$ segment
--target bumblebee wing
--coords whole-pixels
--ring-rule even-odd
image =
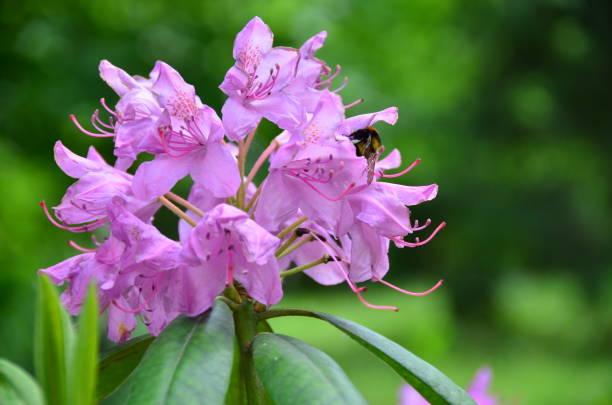
[[[378,159],[379,153],[374,153],[367,157],[367,184],[371,184],[373,180],[375,171],[375,166]]]

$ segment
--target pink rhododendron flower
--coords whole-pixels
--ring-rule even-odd
[[[187,267],[184,272],[185,281],[184,288],[186,299],[186,313],[192,315],[199,314],[210,307],[215,297],[223,291],[226,285],[231,285],[235,279],[243,285],[251,297],[268,306],[276,303],[282,298],[282,292],[278,264],[274,255],[280,243],[279,239],[267,231],[250,218],[245,212],[227,204],[219,204],[208,212],[205,216],[191,232],[182,255],[183,261]]]
[[[58,141],[54,149],[56,163],[69,176],[79,180],[69,187],[59,206],[54,207],[55,213],[59,220],[67,225],[56,223],[58,227],[76,232],[84,232],[93,230],[108,222],[108,204],[115,197],[120,197],[126,201],[127,209],[144,219],[148,220],[160,206],[158,203],[136,198],[132,191],[132,176],[107,164],[94,148],[90,147],[87,157],[83,158],[75,154]],[[66,226],[82,224],[74,227]]]
[[[425,292],[410,292],[383,280],[390,268],[388,250],[397,247],[416,247],[429,242],[445,224],[438,225],[425,239],[415,236],[432,223],[428,219],[420,225],[411,208],[436,197],[438,185],[408,186],[391,182],[412,170],[421,160],[396,173],[389,173],[401,165],[400,151],[393,150],[384,157],[382,147],[368,160],[359,154],[350,134],[381,122],[394,125],[399,115],[396,107],[347,118],[347,109],[363,100],[346,104],[338,90],[331,90],[332,81],[340,74],[315,56],[327,38],[325,30],[311,37],[298,49],[273,45],[273,33],[259,17],[254,18],[237,34],[233,52],[234,62],[219,87],[227,95],[220,118],[174,68],[158,60],[147,78],[129,74],[104,59],[99,66],[100,76],[120,97],[112,109],[101,99],[105,120],[97,109],[91,117],[91,132],[72,115],[71,119],[85,135],[113,139],[116,161],[111,165],[92,147],[85,158],[75,154],[58,141],[54,151],[58,166],[75,180],[55,210],[56,220],[42,203],[48,218],[58,227],[74,232],[88,232],[102,227],[108,235],[104,241],[88,248],[69,242],[80,254],[40,271],[58,284],[66,285],[61,299],[72,315],[79,313],[88,284],[95,281],[103,310],[108,311],[108,337],[115,341],[125,341],[141,321],[153,335],[159,334],[171,320],[180,315],[194,316],[208,310],[219,295],[233,296],[265,307],[277,304],[283,296],[281,279],[302,272],[322,285],[346,284],[366,307],[395,310],[393,306],[371,304],[364,298],[365,282],[379,282],[405,294],[426,295],[440,286],[441,281]],[[278,126],[278,134],[247,171],[247,156],[262,117]],[[170,239],[158,230],[153,219],[160,206],[178,216],[179,240]],[[172,188],[188,175],[194,183],[185,198]],[[152,157],[130,169],[142,153]],[[262,180],[256,175],[269,166]]]
[[[496,397],[489,393],[489,388],[492,378],[492,372],[490,368],[485,367],[478,370],[467,391],[467,392],[474,400],[479,405],[498,405],[499,401]],[[413,388],[407,384],[405,384],[399,389],[400,401],[398,405],[428,405],[429,403]]]

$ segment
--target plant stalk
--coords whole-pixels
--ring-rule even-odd
[[[245,300],[241,306],[234,312],[234,317],[236,333],[240,354],[240,371],[242,380],[246,391],[247,401],[248,405],[265,405],[265,399],[264,388],[256,373],[252,351],[252,342],[256,334],[258,318],[251,303]]]

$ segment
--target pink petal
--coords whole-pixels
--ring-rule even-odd
[[[237,141],[245,137],[250,132],[256,128],[261,118],[261,114],[254,110],[245,107],[240,99],[237,99],[229,97],[225,102],[222,108],[222,118],[227,136],[230,140]]]
[[[250,74],[254,73],[264,54],[271,49],[273,41],[273,34],[269,27],[258,17],[253,17],[237,35],[234,43],[233,56],[239,66],[245,71]]]
[[[372,125],[377,122],[383,121],[393,126],[396,122],[398,117],[398,111],[397,107],[391,107],[381,111],[373,113],[360,115],[349,118],[345,120],[338,130],[338,133],[342,135],[349,135],[355,131]]]
[[[121,69],[113,65],[108,60],[102,60],[99,65],[99,72],[102,79],[120,96],[122,96],[130,90],[140,86],[131,76]]]
[[[57,164],[69,177],[78,178],[91,171],[96,171],[100,170],[106,166],[109,167],[106,163],[101,163],[97,160],[92,160],[84,158],[75,154],[63,145],[61,141],[56,141],[54,148],[54,156]]]
[[[398,184],[383,182],[376,182],[377,186],[383,190],[385,194],[393,196],[403,203],[405,205],[410,206],[417,205],[423,202],[433,200],[437,195],[438,188],[437,184],[433,184],[426,186],[406,186]]]
[[[180,158],[175,158],[165,155],[158,155],[154,160],[142,163],[138,168],[135,174],[133,184],[133,190],[136,197],[145,200],[150,200],[158,197],[171,190],[177,182],[186,176],[189,172],[192,162],[191,156],[187,156]]]
[[[240,174],[237,165],[236,160],[225,146],[219,142],[209,142],[202,158],[195,158],[192,163],[191,174],[194,180],[212,192],[213,196],[222,198],[234,195],[240,186]],[[202,156],[199,152],[196,156]]]

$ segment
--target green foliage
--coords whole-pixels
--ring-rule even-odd
[[[279,316],[301,316],[317,318],[328,322],[352,338],[390,366],[432,404],[474,404],[473,400],[459,387],[437,369],[394,342],[362,326],[341,318],[328,314],[296,309],[277,309],[263,315],[264,318]]]
[[[213,309],[202,316],[195,318],[179,318],[172,322],[156,340],[148,347],[142,360],[126,380],[104,403],[115,404],[175,404],[189,403],[222,404],[226,395],[232,365],[234,344],[234,332],[232,314],[226,304],[217,301]]]
[[[139,363],[146,350],[155,339],[150,335],[142,335],[129,341],[124,344],[118,345],[103,355],[99,363],[98,372],[98,381],[96,393],[96,400],[99,401],[106,397],[122,384],[129,375]]]
[[[36,376],[41,385],[46,398],[49,405],[64,405],[68,403],[68,386],[67,365],[71,363],[71,351],[74,332],[67,314],[61,305],[54,287],[46,276],[40,276],[39,281],[39,291],[37,315],[35,334],[35,349],[34,347],[36,370]]]
[[[98,305],[96,295],[96,286],[93,282],[89,287],[87,295],[79,318],[78,331],[71,358],[70,366],[68,369],[69,385],[69,404],[80,405],[85,405],[94,404],[95,400],[98,366],[98,349],[99,345],[98,326]]]
[[[45,401],[40,386],[32,378],[29,374],[19,367],[4,359],[0,359],[0,404],[23,405],[44,405]]]
[[[342,370],[328,355],[297,339],[287,336],[268,333],[262,333],[255,338],[253,344],[254,359],[257,372],[276,405],[305,405],[366,404],[365,400],[353,386]]]
[[[69,316],[63,308],[59,299],[55,288],[46,276],[40,276],[39,281],[38,307],[36,315],[35,344],[34,348],[37,379],[42,387],[48,405],[87,405],[94,404],[97,372],[98,350],[98,307],[95,288],[95,284],[90,285],[79,319],[78,331],[76,335]]]

